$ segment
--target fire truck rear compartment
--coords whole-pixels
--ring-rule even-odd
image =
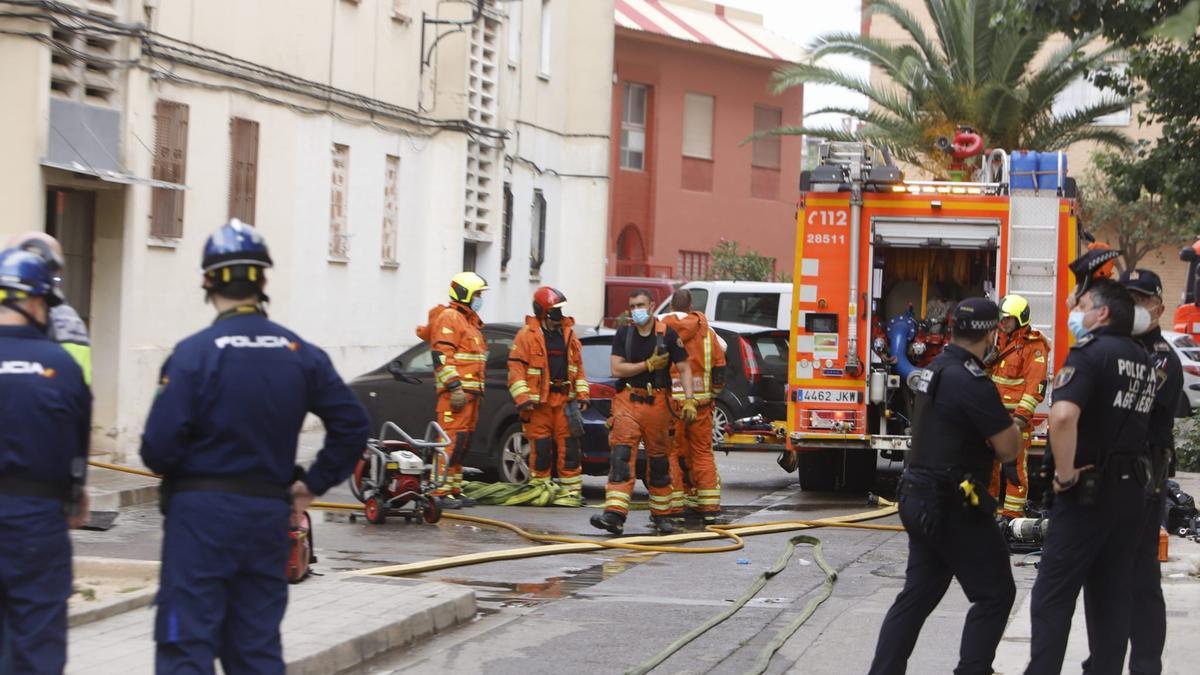
[[[872,333],[866,433],[873,435],[908,435],[910,431],[909,414],[912,407],[912,395],[906,382],[914,371],[927,365],[942,349],[948,339],[947,314],[959,300],[969,297],[994,295],[997,272],[997,251],[991,239],[951,246],[928,245],[918,248],[876,242],[873,252],[872,285],[870,291],[870,324]],[[884,451],[885,458],[899,459],[901,454]]]

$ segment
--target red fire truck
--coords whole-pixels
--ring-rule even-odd
[[[1028,298],[1034,327],[1049,337],[1053,347],[1053,372],[1062,364],[1070,345],[1065,299],[1074,284],[1065,264],[1077,256],[1080,246],[1074,181],[1066,176],[1065,158],[1059,153],[1034,163],[1024,154],[990,150],[975,182],[905,181],[886,153],[860,143],[822,143],[818,166],[802,175],[797,225],[789,379],[787,451],[796,453],[800,484],[805,490],[866,489],[873,479],[878,457],[900,461],[910,446],[912,394],[907,381],[937,354],[946,338],[946,315],[958,299],[983,295],[995,300],[1011,292]],[[1035,437],[1045,434],[1044,408],[1035,428]]]

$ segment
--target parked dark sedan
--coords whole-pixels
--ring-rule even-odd
[[[525,482],[529,476],[528,460],[529,445],[523,434],[515,405],[508,391],[507,374],[507,358],[519,325],[512,323],[487,324],[483,331],[489,350],[486,372],[485,396],[480,412],[479,422],[464,465],[484,470],[486,476],[510,482]],[[385,421],[392,421],[410,433],[421,433],[434,417],[436,396],[431,348],[423,342],[407,350],[394,360],[399,377],[393,375],[386,364],[353,380],[350,387],[369,412],[373,429],[378,430]],[[585,436],[582,448],[584,472],[590,475],[607,474],[609,452],[605,422],[610,406],[612,386],[596,386],[589,361],[584,365],[593,386],[592,397],[597,402],[584,413]],[[609,374],[606,362],[600,376]],[[584,328],[578,332],[582,336],[591,331]]]

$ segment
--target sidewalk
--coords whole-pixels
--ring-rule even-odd
[[[290,674],[328,675],[359,666],[372,658],[472,619],[477,612],[474,591],[460,586],[405,579],[352,577],[344,575],[313,577],[291,588],[288,608],[282,627],[284,655]],[[67,673],[153,673],[155,644],[153,640],[154,607],[144,607],[70,630]]]
[[[1168,634],[1163,656],[1163,673],[1195,673],[1195,664],[1200,663],[1200,642],[1195,637],[1200,634],[1200,575],[1200,544],[1171,535],[1168,561],[1162,564],[1162,587],[1167,607]],[[1027,593],[1012,615],[997,652],[993,667],[996,672],[1005,675],[1023,672],[1029,660],[1030,650],[1032,593]],[[1063,670],[1074,672],[1088,655],[1085,613],[1081,594],[1073,617]],[[1176,478],[1184,491],[1194,496],[1200,496],[1200,473],[1181,473]],[[1013,570],[1019,586],[1032,586],[1037,571],[1031,568],[1017,568]]]

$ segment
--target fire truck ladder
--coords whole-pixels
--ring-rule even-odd
[[[1055,301],[1056,271],[1059,267],[1057,256],[1058,225],[1060,201],[1056,195],[1039,195],[1015,191],[1011,198],[1009,247],[1008,292],[1024,296],[1029,302],[1031,313],[1031,325],[1053,342]]]

